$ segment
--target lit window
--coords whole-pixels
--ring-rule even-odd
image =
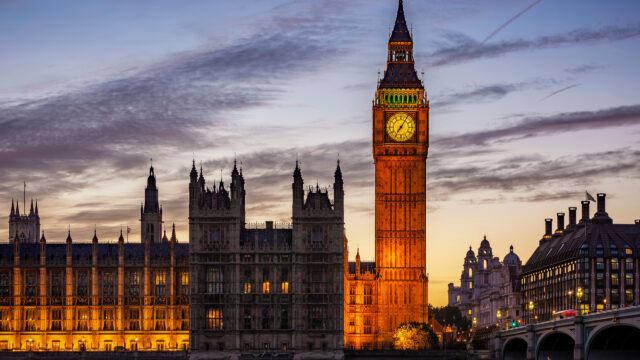
[[[62,310],[60,309],[52,309],[51,312],[51,331],[61,331],[62,329]]]
[[[164,272],[157,272],[155,275],[155,285],[166,285],[166,273]]]
[[[252,286],[251,282],[245,282],[243,285],[243,293],[246,294],[251,294],[252,290]]]
[[[166,273],[163,271],[155,273],[155,296],[160,297],[166,296]]]
[[[290,293],[289,292],[289,282],[287,281],[283,281],[281,284],[281,293],[286,294]]]
[[[128,330],[140,330],[140,310],[138,309],[131,309],[127,312],[128,324]]]
[[[263,281],[262,286],[262,293],[265,294],[269,294],[270,292],[270,282],[268,281]]]
[[[25,321],[24,326],[24,330],[27,331],[37,331],[37,319],[38,321],[37,315],[35,309],[26,309],[24,312],[24,319]]]
[[[366,284],[364,287],[364,304],[367,305],[372,305],[373,301],[373,290],[372,285]]]
[[[80,331],[88,331],[89,314],[87,309],[80,309],[78,310],[77,311],[77,330]]]
[[[3,309],[1,310],[0,311],[0,331],[10,331],[10,323],[11,325],[10,316],[10,310],[8,309]]]
[[[187,272],[182,272],[181,275],[181,284],[182,286],[186,286],[189,285],[189,273]]]
[[[114,321],[113,310],[108,309],[110,310],[104,310],[103,313],[103,330],[108,331],[114,330]]]
[[[163,331],[166,330],[166,321],[165,323],[166,317],[166,311],[163,309],[156,309],[154,314],[155,316],[155,322],[154,326],[155,330],[159,331]]]
[[[207,329],[215,331],[221,331],[223,328],[223,318],[221,310],[218,308],[210,308],[207,312]]]

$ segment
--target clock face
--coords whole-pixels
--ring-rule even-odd
[[[415,132],[416,128],[414,119],[408,114],[401,112],[395,114],[387,120],[386,130],[389,136],[395,141],[404,142],[412,138]]]

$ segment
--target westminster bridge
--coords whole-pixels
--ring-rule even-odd
[[[640,359],[640,306],[635,306],[557,320],[536,323],[498,332],[493,341],[493,358],[500,360],[511,360],[584,359],[588,360],[611,359]]]

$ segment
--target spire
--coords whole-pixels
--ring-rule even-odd
[[[234,156],[234,164],[232,172],[232,176],[236,176],[238,175],[237,160]]]
[[[337,161],[337,166],[335,172],[335,176],[336,180],[338,179],[342,180],[342,174],[340,166],[340,162],[339,155]]]
[[[403,0],[399,0],[399,2],[395,24],[393,31],[390,38],[390,42],[412,42],[411,34],[408,29],[405,17],[403,5]]]
[[[294,180],[302,177],[301,174],[301,170],[299,165],[299,161],[300,160],[296,159],[296,163],[293,175],[294,179]]]
[[[45,241],[46,243],[46,239],[45,234],[43,229],[42,234],[40,241],[44,243]]]
[[[197,180],[198,174],[195,165],[195,159],[193,159],[192,162],[192,167],[190,173],[190,179],[191,183],[195,183]]]
[[[175,228],[175,223],[173,223],[172,226],[172,230],[171,239],[169,239],[173,242],[177,242],[177,240]]]
[[[94,234],[92,240],[93,243],[98,243],[97,230],[95,226],[94,227]]]
[[[121,227],[120,231],[120,235],[118,239],[118,241],[122,243],[123,241],[124,243],[124,240],[123,231]]]
[[[34,215],[34,203],[32,198],[31,201],[31,202],[29,215],[32,216]]]
[[[16,201],[16,209],[15,214],[16,216],[20,216],[21,214],[20,215],[19,201]]]
[[[36,198],[35,205],[35,215],[38,216],[39,214],[38,205],[38,201]]]
[[[10,215],[10,216],[14,216],[15,212],[14,203],[14,199],[12,198],[11,210]]]
[[[204,178],[202,164],[200,164],[200,172],[198,180],[202,187],[204,188],[205,183],[205,179]]]
[[[71,243],[72,241],[72,239],[70,231],[70,227],[69,226],[68,233],[68,237],[67,235],[66,241],[67,243]]]
[[[162,238],[162,242],[168,242],[167,233],[166,234],[166,229],[164,229],[163,237]]]

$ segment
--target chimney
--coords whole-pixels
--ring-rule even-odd
[[[557,226],[556,233],[560,233],[560,234],[564,232],[564,221],[565,213],[557,213]]]
[[[585,200],[581,202],[582,208],[582,216],[581,223],[588,222],[590,217],[590,209],[589,211],[590,205],[590,201]]]
[[[274,222],[272,221],[266,221],[265,223],[266,229],[269,229],[270,230],[274,228]]]
[[[544,237],[547,238],[547,237],[551,237],[552,233],[552,221],[554,221],[550,218],[546,218],[548,219],[545,219],[545,233]]]
[[[605,203],[606,194],[604,193],[598,193],[597,196],[597,209],[598,213],[606,213],[606,201]]]
[[[571,228],[575,227],[576,223],[576,218],[577,208],[575,207],[569,207],[569,227]]]

